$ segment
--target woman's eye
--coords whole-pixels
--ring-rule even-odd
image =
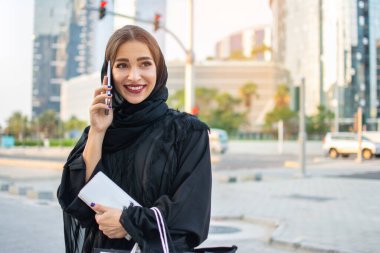
[[[143,67],[148,67],[152,65],[152,63],[148,61],[144,62],[142,64]]]
[[[128,65],[124,63],[120,63],[116,65],[116,68],[126,68],[127,66]]]

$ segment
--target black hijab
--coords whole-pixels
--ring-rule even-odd
[[[157,77],[155,86],[151,94],[142,102],[138,104],[132,104],[125,100],[116,89],[113,83],[113,79],[111,82],[113,86],[112,93],[113,93],[112,106],[114,111],[113,116],[113,121],[111,125],[107,130],[103,143],[103,151],[107,153],[111,153],[122,149],[133,143],[151,124],[161,117],[167,112],[168,108],[166,101],[168,97],[168,91],[166,85],[168,76],[167,69],[162,53],[160,52],[159,62],[156,64],[157,68]],[[107,71],[107,61],[105,58],[101,72],[101,79],[102,81]]]

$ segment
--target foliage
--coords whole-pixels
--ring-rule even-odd
[[[87,126],[87,122],[79,119],[74,116],[72,116],[69,120],[63,123],[64,124],[64,128],[65,132],[70,132],[76,130],[81,131]]]
[[[265,124],[264,128],[270,132],[275,132],[275,127],[274,125],[278,122],[282,120],[284,122],[285,134],[287,136],[289,136],[297,131],[297,113],[290,109],[290,95],[289,88],[283,84],[278,86],[276,92],[274,96],[274,102],[275,104],[273,110],[267,113],[265,117]]]
[[[258,46],[257,46],[252,49],[251,54],[252,57],[259,56],[257,55],[262,54],[266,52],[271,52],[272,50],[272,48],[271,47],[266,45],[267,44],[263,44]]]
[[[72,147],[76,144],[78,140],[76,139],[50,139],[49,141],[50,143],[48,144],[52,147]]]
[[[21,141],[17,141],[15,142],[15,146],[43,146],[43,141],[41,140],[28,139]]]
[[[195,91],[195,105],[199,108],[199,112],[198,116],[201,120],[205,122],[211,127],[221,128],[227,130],[229,133],[236,130],[243,124],[246,122],[246,113],[238,112],[238,108],[241,104],[241,100],[234,97],[227,93],[219,93],[216,89],[200,87],[197,87]],[[184,106],[184,90],[182,89],[175,92],[168,100],[168,104],[172,107],[176,109],[183,110]]]
[[[19,141],[24,139],[26,135],[30,132],[30,129],[27,116],[23,116],[21,112],[14,112],[7,121],[7,126],[5,129],[5,134],[12,135],[15,137],[16,141]]]
[[[317,108],[318,112],[314,115],[307,117],[306,125],[306,129],[308,134],[318,135],[321,137],[325,135],[330,129],[332,125],[334,117],[334,113],[326,108],[325,106],[318,106]]]
[[[56,137],[59,135],[58,130],[59,132],[59,127],[60,121],[58,115],[55,111],[51,110],[47,110],[39,116],[36,123],[38,124],[38,130],[42,133],[44,138],[49,138]]]
[[[252,102],[252,98],[255,97],[256,99],[259,98],[259,95],[257,91],[257,84],[251,82],[247,82],[247,83],[240,87],[239,91],[244,103],[245,107],[249,110],[251,106]]]
[[[243,51],[241,50],[236,50],[230,53],[230,57],[228,57],[232,60],[244,60],[247,58],[244,55]]]
[[[277,87],[277,88],[274,99],[275,101],[275,107],[289,107],[290,103],[290,92],[288,86],[284,85],[286,84],[282,84]]]
[[[236,131],[241,125],[247,122],[246,117],[246,113],[238,112],[237,109],[241,102],[241,100],[233,97],[227,93],[220,93],[215,98],[217,105],[214,109],[212,109],[210,114],[210,118],[207,118],[201,119],[208,123],[210,127],[216,128],[220,128],[224,129],[229,133]]]
[[[173,95],[170,95],[167,101],[168,105],[173,108],[178,110],[183,111],[184,109],[185,102],[184,89],[179,89],[181,90],[177,90]]]

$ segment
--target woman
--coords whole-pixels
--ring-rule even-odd
[[[92,104],[90,108],[90,126],[85,129],[82,136],[70,154],[64,167],[61,184],[58,189],[58,199],[63,211],[66,252],[92,252],[93,248],[131,250],[136,241],[143,252],[160,252],[161,246],[157,224],[151,207],[157,207],[164,217],[170,241],[170,251],[184,252],[197,246],[207,238],[210,218],[211,194],[211,168],[207,126],[196,118],[188,114],[169,109],[166,104],[168,93],[166,86],[167,70],[163,56],[156,41],[148,32],[136,26],[125,26],[114,33],[108,41],[101,75],[103,86],[95,90]],[[92,209],[80,200],[77,196],[82,187],[99,171],[103,172],[140,204],[142,207],[128,206],[121,210],[110,208],[95,202]],[[110,59],[112,67],[112,88],[107,86],[106,68]],[[104,103],[105,99],[112,97],[112,107]],[[105,114],[105,109],[109,109],[109,115]],[[105,91],[112,91],[109,97]],[[130,241],[124,238],[130,236]]]

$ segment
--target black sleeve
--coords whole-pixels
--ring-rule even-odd
[[[211,198],[211,167],[208,134],[207,130],[193,130],[185,139],[179,148],[177,174],[173,183],[173,195],[162,195],[153,205],[158,207],[163,215],[174,246],[177,251],[181,252],[196,247],[207,238],[210,220]],[[149,251],[147,241],[151,247],[161,247],[157,225],[153,211],[145,207],[138,207],[130,206],[123,211],[120,221],[128,232],[139,244],[143,250]]]
[[[86,227],[94,215],[94,211],[85,204],[78,196],[79,191],[81,190],[86,183],[85,179],[86,175],[86,166],[82,155],[74,159],[71,159],[71,162],[65,164],[62,175],[61,182],[57,192],[57,197],[60,204],[64,212],[65,212],[78,220],[82,227]],[[90,178],[91,178],[99,171],[103,170],[101,159],[96,166]]]

